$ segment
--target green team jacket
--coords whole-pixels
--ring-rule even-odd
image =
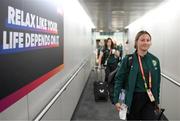
[[[139,65],[138,58],[136,52],[134,52],[132,56],[132,64],[133,65],[129,66],[129,62],[130,56],[126,55],[122,62],[122,63],[119,68],[117,72],[115,77],[114,94],[114,102],[115,104],[118,103],[119,99],[119,94],[121,89],[125,88],[125,103],[128,107],[129,111],[130,109],[133,97],[133,95],[135,88],[136,81],[137,75],[139,69]],[[148,65],[149,65],[152,77],[152,92],[155,98],[155,100],[159,105],[159,100],[160,86],[160,82],[161,78],[160,73],[160,64],[158,58],[153,55],[152,54],[148,52],[147,54],[148,60]]]

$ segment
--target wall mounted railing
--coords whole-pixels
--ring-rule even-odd
[[[173,83],[179,87],[180,87],[180,83],[179,82],[175,80],[163,73],[161,73],[161,76]]]
[[[80,64],[79,68],[69,77],[71,78],[68,78],[66,82],[63,86],[56,94],[50,101],[42,110],[33,120],[36,121],[38,121],[42,119],[42,118],[51,107],[55,102],[63,93],[69,85],[78,74],[81,70],[86,64],[88,61],[89,60],[85,60],[82,64]]]

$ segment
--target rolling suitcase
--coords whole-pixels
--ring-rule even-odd
[[[98,80],[98,72],[96,68],[95,71],[96,75],[95,76],[97,77],[96,82],[95,80],[93,84],[94,88],[94,93],[95,101],[98,102],[103,101],[107,101],[108,99],[108,92],[107,83],[102,80],[102,69],[100,69],[101,74],[100,72],[101,76],[101,80]]]

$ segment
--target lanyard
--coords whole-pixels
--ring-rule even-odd
[[[145,78],[144,72],[141,59],[139,54],[138,57],[141,73],[144,81],[145,90],[146,89],[147,90],[148,89],[147,84]],[[149,87],[151,90],[152,86],[152,81],[151,78],[152,80],[151,76],[151,72],[149,70]]]

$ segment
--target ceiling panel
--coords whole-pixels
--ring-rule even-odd
[[[79,0],[83,7],[89,15],[91,18],[96,27],[96,30],[103,30],[108,32],[111,31],[116,31],[118,28],[120,31],[124,29],[124,27],[128,25],[135,20],[143,15],[148,11],[154,8],[164,1],[165,0]]]

